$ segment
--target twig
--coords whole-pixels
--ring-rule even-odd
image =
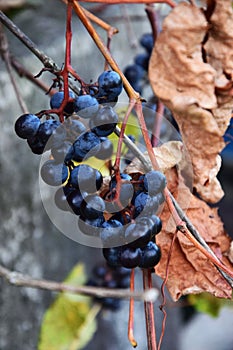
[[[18,38],[35,56],[41,61],[45,68],[46,68],[53,73],[56,72],[60,71],[60,69],[58,65],[54,62],[52,58],[48,56],[36,46],[36,44],[24,33],[1,11],[0,12],[0,21]],[[79,94],[79,92],[77,88],[73,83],[69,81],[69,85],[72,90],[78,94]]]
[[[59,68],[53,60],[48,56],[36,47],[36,45],[9,19],[1,10],[0,13],[0,21],[18,38],[35,56],[43,63],[44,67],[54,70],[59,70]]]
[[[148,162],[144,155],[139,149],[130,139],[125,133],[123,136],[123,141],[127,147],[131,150],[136,157],[140,160],[144,167],[145,171],[149,171],[152,170],[152,167],[150,162]],[[117,136],[120,136],[121,130],[117,125],[114,131]]]
[[[10,55],[10,60],[12,68],[13,68],[20,77],[24,77],[30,81],[44,91],[50,95],[52,95],[54,94],[54,90],[52,89],[46,84],[40,80],[34,77],[34,75],[23,66],[14,56]]]
[[[150,289],[149,291],[139,292],[131,292],[124,289],[114,289],[100,288],[88,286],[75,286],[60,282],[56,282],[48,280],[42,279],[35,279],[30,276],[14,271],[8,269],[1,265],[0,266],[0,276],[7,280],[11,285],[25,287],[54,291],[59,292],[67,292],[77,294],[81,294],[90,296],[101,297],[106,297],[126,299],[133,298],[137,300],[155,301],[158,296],[158,289]]]
[[[7,38],[3,30],[3,27],[0,23],[0,53],[4,61],[13,87],[20,107],[23,113],[27,113],[28,111],[26,104],[22,97],[19,89],[14,76],[13,73],[12,69],[10,56],[8,42]]]
[[[122,16],[120,17],[124,22],[125,27],[129,42],[131,47],[135,49],[138,47],[138,42],[132,27],[131,21],[131,17],[129,16],[128,9],[126,4],[121,4],[120,7],[120,9]]]

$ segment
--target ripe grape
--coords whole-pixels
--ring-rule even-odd
[[[144,181],[144,186],[146,190],[150,195],[151,196],[155,196],[160,193],[165,189],[166,185],[166,178],[164,174],[159,171],[153,170],[145,174]]]
[[[116,114],[111,106],[104,106],[104,107],[100,109],[98,113],[90,120],[90,127],[91,129],[96,135],[101,137],[110,135],[114,130],[118,121],[118,115]]]
[[[63,101],[64,97],[64,93],[63,91],[59,91],[55,93],[54,93],[50,100],[50,105],[52,109],[59,109]],[[72,101],[68,101],[64,108],[64,112],[68,115],[69,115],[73,114],[74,110],[74,102]],[[71,90],[69,90],[69,98],[74,99],[75,99],[75,95],[73,91]]]
[[[86,119],[90,118],[97,113],[99,108],[99,104],[95,97],[87,94],[85,95],[78,96],[75,100],[74,105],[75,112],[79,114],[81,117]]]
[[[52,186],[56,186],[60,185],[66,181],[68,177],[69,171],[68,173],[68,168],[63,164],[62,163],[58,163],[54,160],[47,160],[42,166],[40,171],[41,177],[45,183]]]
[[[123,86],[122,80],[120,76],[117,72],[109,70],[110,71],[105,71],[99,76],[98,81],[99,90],[97,95],[97,99],[99,99],[101,103],[108,102],[114,102],[120,94],[122,90]]]
[[[94,219],[98,218],[99,215],[103,214],[103,213],[105,209],[105,203],[103,199],[99,196],[95,194],[93,194],[85,197],[80,205],[80,211],[82,216],[88,219]]]
[[[16,133],[20,138],[27,139],[32,137],[35,136],[39,128],[40,124],[40,120],[36,115],[32,114],[23,114],[16,120],[15,125],[15,131]]]
[[[89,193],[93,193],[99,190],[102,184],[103,180],[102,175],[98,170],[93,168],[88,165],[84,164],[81,164],[76,167],[75,167],[71,170],[70,179],[70,184],[81,191],[85,191]]]
[[[100,147],[100,143],[101,143],[99,138],[95,133],[86,131],[88,132],[86,132],[82,133],[76,140],[73,145],[73,150],[72,159],[76,161],[80,162],[85,158],[93,156],[99,151]]]
[[[154,242],[150,241],[147,245],[147,246],[142,249],[141,250],[141,260],[139,264],[139,267],[144,268],[152,268],[158,264],[161,258],[161,252],[159,247]]]

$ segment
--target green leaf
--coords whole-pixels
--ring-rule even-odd
[[[199,294],[191,294],[188,296],[188,300],[191,305],[198,311],[204,313],[205,313],[213,317],[218,317],[221,309],[224,305],[227,305],[227,300],[215,297],[212,294],[208,293],[201,293]]]
[[[98,306],[91,307],[90,298],[82,295],[78,295],[70,293],[60,293],[55,300],[53,304],[49,307],[44,316],[41,328],[40,338],[38,346],[38,350],[78,350],[83,348],[90,341],[96,330],[96,316],[99,310]],[[83,264],[77,264],[72,270],[65,281],[68,284],[78,286],[85,283],[86,278]]]

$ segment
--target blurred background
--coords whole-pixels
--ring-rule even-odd
[[[101,250],[80,245],[64,236],[49,219],[41,201],[38,175],[40,156],[33,155],[27,145],[15,135],[13,126],[15,121],[21,113],[9,76],[6,71],[4,62],[0,61],[0,218],[0,262],[8,268],[28,274],[34,277],[62,281],[77,262],[84,262],[88,276],[90,275],[94,266],[103,260]],[[31,350],[36,348],[43,314],[56,295],[50,292],[27,288],[18,288],[7,284],[4,280],[0,279],[0,350]],[[218,318],[212,318],[204,314],[194,313],[192,308],[187,307],[186,298],[175,304],[168,299],[168,310],[167,326],[162,349],[183,350],[233,350],[233,340],[232,325],[233,309],[226,307],[222,309]],[[55,0],[46,1],[42,0],[14,1],[0,1],[1,9],[6,10],[17,25],[21,29],[46,53],[61,67],[64,61],[65,6],[61,1]],[[133,61],[134,56],[142,51],[138,41],[141,35],[151,30],[143,5],[116,5],[107,7],[102,5],[86,5],[101,17],[121,31],[114,38],[112,44],[112,53],[122,70]],[[115,312],[103,310],[98,317],[98,329],[92,341],[86,346],[84,350],[105,349],[112,350],[131,349],[127,339],[127,325],[128,301],[122,301],[120,309]],[[104,68],[104,61],[85,29],[74,15],[73,25],[72,64],[87,82],[91,80],[95,81]],[[232,224],[233,190],[232,172],[233,168],[233,151],[231,145],[223,153],[223,164],[219,176],[226,195],[219,204],[220,213],[228,233],[233,236]],[[29,110],[34,113],[49,107],[49,99],[44,92],[28,81],[15,75],[16,79]],[[8,30],[4,30],[7,36],[11,53],[30,71],[35,75],[41,70],[42,65]],[[143,304],[136,302],[135,331],[139,350],[147,349],[145,332]],[[156,303],[156,323],[158,334],[160,334],[162,315],[158,308],[161,300]],[[163,17],[168,11],[167,6],[159,5],[158,10]],[[46,72],[42,79],[50,86],[52,76]],[[141,275],[139,270],[136,275],[137,285],[141,286]],[[100,29],[101,36],[106,40],[106,33]],[[150,87],[144,93],[150,98]],[[161,281],[155,278],[155,284],[160,285]],[[24,5],[16,10],[15,4]],[[128,102],[124,93],[121,98]]]

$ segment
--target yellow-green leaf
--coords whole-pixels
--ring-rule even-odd
[[[97,306],[91,306],[90,302],[90,298],[82,295],[77,295],[69,293],[60,293],[57,297],[52,305],[48,309],[45,314],[41,327],[40,340],[38,346],[38,350],[78,350],[83,348],[91,339],[96,330],[96,324],[95,317],[99,310]],[[77,264],[72,270],[66,279],[65,282],[71,285],[78,286],[84,284],[86,279],[84,268],[82,264]]]
[[[224,299],[218,298],[209,293],[202,293],[198,294],[190,294],[188,297],[189,302],[196,310],[200,312],[205,313],[213,317],[218,317],[220,311],[223,306],[228,304],[226,300]]]

